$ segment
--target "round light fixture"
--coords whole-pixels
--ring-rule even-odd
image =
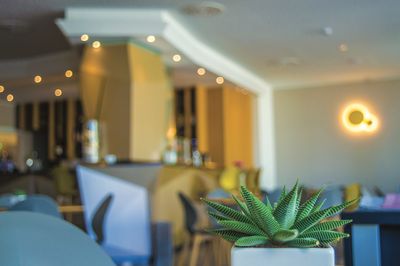
[[[202,76],[206,74],[206,70],[203,68],[201,67],[197,69],[197,74],[200,76]]]
[[[378,118],[374,114],[370,113],[367,107],[361,104],[355,103],[356,104],[351,104],[347,106],[344,110],[342,114],[342,122],[344,127],[348,130],[352,132],[371,132],[375,131],[378,127]]]
[[[146,40],[148,41],[146,42],[153,43],[156,41],[156,37],[153,35],[148,35],[150,36],[147,36]]]
[[[338,48],[340,50],[338,51],[344,52],[348,52],[349,49],[347,44],[341,43],[343,44],[340,44]]]
[[[0,85],[0,93],[3,93],[5,90],[4,86]]]
[[[12,102],[14,100],[14,96],[12,94],[8,94],[6,98],[8,102]]]
[[[89,39],[89,35],[87,34],[82,34],[80,38],[81,41],[84,42],[88,41]]]
[[[34,78],[34,82],[38,84],[38,83],[42,82],[42,77],[40,75],[36,75]]]
[[[57,88],[56,90],[55,88],[54,94],[56,97],[60,97],[63,93],[61,89]]]
[[[174,62],[180,62],[182,58],[181,57],[179,54],[175,54],[175,56],[174,54],[172,58]]]
[[[101,43],[99,41],[95,41],[92,43],[92,47],[96,49],[101,47]]]
[[[70,78],[73,76],[73,71],[71,70],[66,70],[65,73],[65,77]]]
[[[216,83],[220,85],[222,85],[224,82],[224,78],[220,76],[216,78]]]

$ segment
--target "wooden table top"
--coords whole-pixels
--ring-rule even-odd
[[[63,206],[59,206],[59,211],[62,213],[82,213],[84,211],[84,207],[81,205],[61,205]],[[7,211],[7,208],[0,208],[0,212]]]
[[[83,205],[63,205],[59,206],[59,211],[62,213],[81,213],[85,210],[84,209]]]

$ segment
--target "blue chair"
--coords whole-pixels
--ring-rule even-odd
[[[20,195],[8,194],[4,194],[0,196],[0,208],[3,208],[8,209],[17,203],[26,199],[26,195]]]
[[[147,188],[142,186],[80,165],[77,169],[79,187],[81,194],[82,201],[85,207],[84,217],[85,223],[89,236],[100,243],[102,247],[110,256],[116,264],[121,265],[127,263],[135,265],[160,265],[165,266],[172,265],[172,240],[169,234],[171,229],[167,226],[152,228],[150,209],[149,194]],[[154,231],[162,234],[161,235],[154,235]],[[158,244],[164,242],[164,247]],[[163,265],[157,262],[163,260]],[[156,256],[164,256],[163,259]],[[155,247],[158,247],[156,254]],[[164,238],[159,238],[163,234]],[[153,243],[156,238],[157,242]]]
[[[33,196],[28,196],[26,199],[22,201],[17,203],[9,208],[10,211],[28,211],[40,213],[50,215],[58,218],[62,218],[62,217],[58,209],[58,206],[56,202],[51,198],[47,196],[43,195],[31,195]]]
[[[152,249],[151,266],[172,266],[173,258],[172,231],[170,223],[161,222],[152,224]],[[92,228],[96,236],[96,241],[101,245],[103,244],[105,232],[104,227],[107,213],[113,199],[113,195],[109,194],[102,200],[93,216],[92,223]],[[119,249],[105,246],[105,249],[113,258],[117,263],[122,263],[128,261],[133,261],[137,262],[138,260],[136,256],[132,257],[131,252],[123,252]]]
[[[336,205],[342,204],[343,202],[343,190],[341,186],[331,185],[326,188],[322,193],[320,197],[317,202],[317,204],[324,202],[321,208],[322,209],[326,209]]]
[[[104,266],[115,266],[109,256],[91,239],[83,232],[73,225],[61,219],[55,218],[51,216],[38,213],[28,212],[6,212],[0,213],[0,265],[25,266],[85,266],[89,265]]]
[[[174,250],[173,249],[172,228],[170,223],[164,222],[158,222],[152,224],[152,262],[151,260],[153,266],[173,266],[173,254]]]
[[[279,187],[279,188],[274,189],[270,191],[261,191],[263,196],[263,198],[262,196],[264,203],[266,200],[267,197],[271,204],[273,204],[278,201],[280,196],[282,192],[282,188]]]

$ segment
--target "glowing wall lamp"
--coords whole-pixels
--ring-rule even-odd
[[[378,127],[379,122],[377,117],[373,114],[369,112],[368,108],[361,104],[355,103],[356,104],[351,104],[347,106],[344,110],[342,114],[342,123],[346,129],[352,132],[371,132],[375,131]]]

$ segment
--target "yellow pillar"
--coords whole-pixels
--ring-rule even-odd
[[[105,135],[101,138],[107,148],[107,153],[114,154],[121,159],[152,161],[158,161],[166,143],[166,136],[172,117],[172,87],[160,54],[154,52],[142,47],[130,43],[128,44],[104,45],[97,49],[86,47],[81,68],[81,91],[86,119],[98,119]]]

